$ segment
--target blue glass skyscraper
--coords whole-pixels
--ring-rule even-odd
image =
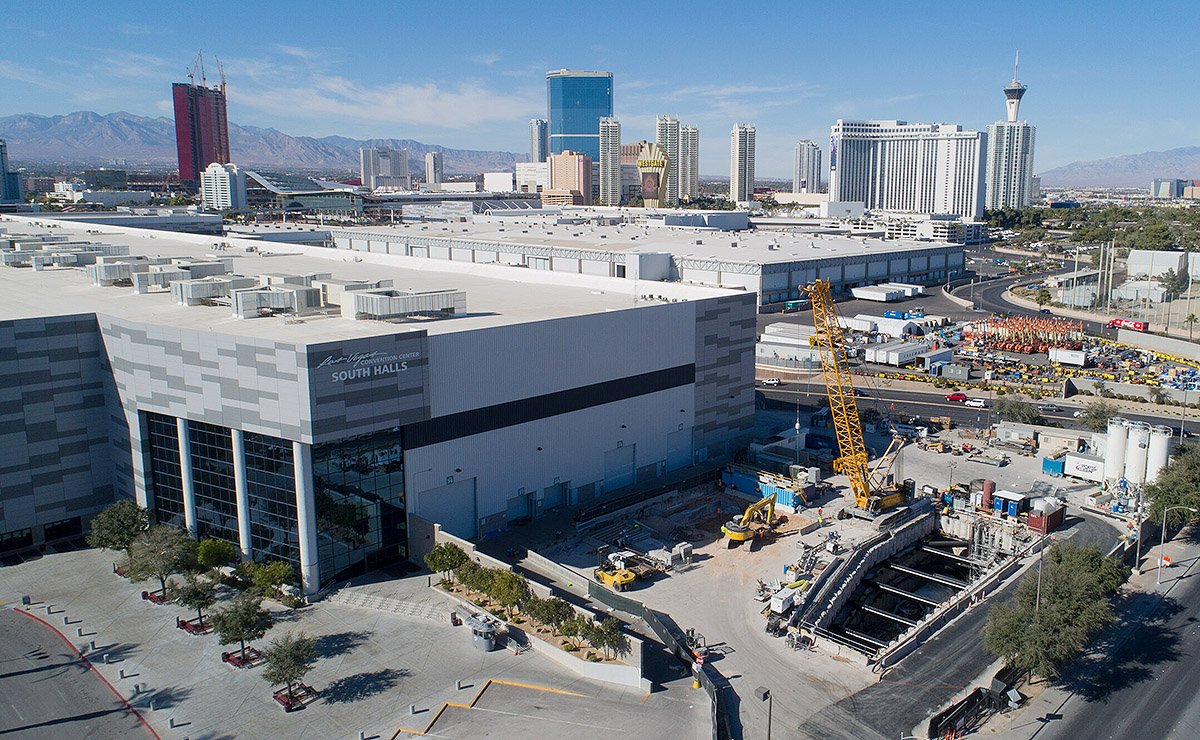
[[[560,153],[567,150],[579,152],[589,155],[593,161],[599,161],[600,147],[599,119],[613,116],[612,73],[588,71],[556,70],[547,73],[547,86],[549,130],[549,152]]]

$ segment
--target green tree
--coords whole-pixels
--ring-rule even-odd
[[[181,605],[197,611],[199,623],[203,627],[204,621],[203,609],[211,606],[216,600],[215,583],[205,579],[201,579],[193,574],[188,576],[182,584],[174,584],[169,590],[169,597]]]
[[[1053,296],[1048,289],[1043,287],[1038,290],[1035,296],[1035,300],[1038,306],[1043,306],[1049,303],[1053,300]]]
[[[427,567],[433,572],[439,573],[448,578],[451,573],[469,559],[467,555],[458,545],[452,543],[442,543],[434,546],[423,558]]]
[[[283,684],[287,687],[288,699],[294,699],[293,688],[312,669],[316,656],[316,640],[303,632],[295,633],[289,632],[273,640],[264,652],[266,664],[262,677],[272,686]]]
[[[264,563],[260,563],[252,561],[245,561],[238,566],[237,573],[244,579],[250,582],[252,592],[262,597],[273,597],[279,593],[279,587],[285,584],[295,584],[296,576],[294,568],[290,563],[280,560],[274,560]]]
[[[131,581],[137,582],[153,578],[159,581],[162,593],[166,595],[166,581],[171,575],[189,570],[196,565],[196,542],[183,530],[167,525],[155,525],[138,536],[130,545],[124,563],[124,571]]]
[[[1041,558],[1039,574],[1031,574],[1020,582],[1013,604],[996,604],[991,608],[983,633],[985,647],[1010,665],[1043,677],[1055,677],[1062,666],[1084,648],[1095,633],[1112,622],[1115,618],[1108,599],[1128,577],[1128,569],[1121,563],[1104,557],[1095,546],[1077,547],[1068,543],[1057,543]]]
[[[505,609],[506,617],[510,618],[516,606],[529,597],[530,593],[528,584],[524,576],[507,570],[496,569],[489,584],[490,588],[486,593],[495,600]]]
[[[207,568],[215,568],[236,562],[240,556],[240,552],[236,546],[229,541],[209,538],[199,542],[197,550],[197,559],[199,564]]]
[[[1086,403],[1083,408],[1083,413],[1079,420],[1086,429],[1096,432],[1105,431],[1111,418],[1117,414],[1117,407],[1108,401],[1099,400]]]
[[[568,619],[561,624],[558,631],[577,649],[581,646],[581,640],[585,639],[591,624],[590,620],[578,615]]]
[[[594,647],[602,651],[606,658],[610,658],[614,652],[620,652],[623,645],[628,642],[621,630],[621,623],[613,617],[606,617],[590,631],[589,640]]]
[[[1027,402],[1013,398],[1003,397],[996,400],[994,410],[1002,419],[1012,422],[1030,424],[1043,424],[1045,419],[1035,406]]]
[[[1159,276],[1157,280],[1162,288],[1172,296],[1177,296],[1183,293],[1187,286],[1188,279],[1186,273],[1178,273],[1173,269],[1169,269]]]
[[[273,624],[274,620],[270,612],[262,608],[262,599],[249,595],[242,595],[225,608],[212,613],[212,622],[221,645],[240,643],[241,656],[244,660],[247,643],[263,637]]]
[[[88,545],[102,549],[128,552],[130,545],[148,526],[148,513],[131,499],[121,499],[105,508],[91,520],[91,532],[87,538]]]
[[[561,631],[562,625],[568,620],[572,618],[576,615],[576,611],[569,603],[562,599],[557,597],[552,597],[545,600],[546,605],[546,622],[557,631]]]
[[[1145,487],[1145,496],[1150,500],[1150,518],[1162,521],[1165,509],[1169,507],[1182,506],[1200,509],[1200,449],[1190,444],[1182,444],[1175,449],[1167,465],[1159,473],[1154,482]],[[1184,509],[1177,509],[1170,512],[1171,522],[1178,523],[1195,517]]]

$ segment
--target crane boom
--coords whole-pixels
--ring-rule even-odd
[[[804,287],[804,291],[811,299],[815,332],[813,340],[820,353],[821,365],[840,456],[834,460],[834,470],[847,476],[856,504],[860,509],[872,513],[882,508],[889,508],[903,501],[903,496],[885,488],[884,480],[899,449],[899,442],[895,438],[873,471],[869,466],[869,459],[867,454],[842,331],[828,280],[820,279]]]

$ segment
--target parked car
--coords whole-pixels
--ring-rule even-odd
[[[945,400],[949,401],[960,402],[964,402],[968,400],[968,398],[965,394],[960,392],[950,393],[945,396]]]
[[[781,380],[776,377],[769,377],[761,380],[760,383],[763,386],[772,386],[772,387],[781,385]]]
[[[967,407],[978,408],[984,408],[987,406],[987,402],[981,398],[972,398],[967,400],[966,400],[964,405]]]

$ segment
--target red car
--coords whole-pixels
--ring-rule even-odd
[[[945,398],[947,401],[964,402],[969,398],[963,393],[960,392],[956,393],[951,393],[946,395]]]

